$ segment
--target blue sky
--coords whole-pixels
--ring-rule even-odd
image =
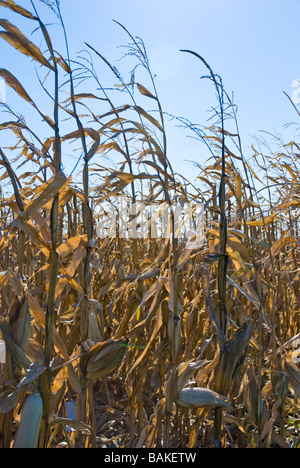
[[[129,42],[123,30],[113,22],[113,18],[125,25],[134,36],[140,36],[145,43],[156,80],[157,88],[164,110],[172,115],[185,117],[197,124],[208,125],[209,109],[217,104],[211,83],[199,79],[206,71],[195,57],[181,53],[179,49],[190,49],[202,55],[215,71],[221,75],[228,94],[234,93],[234,101],[237,106],[240,131],[243,140],[245,155],[250,157],[252,153],[249,147],[253,141],[252,135],[261,135],[260,130],[281,133],[286,141],[296,133],[297,127],[285,129],[284,124],[297,120],[297,115],[283,92],[287,92],[291,97],[298,89],[291,86],[300,76],[300,48],[299,34],[300,0],[209,0],[153,0],[149,2],[134,0],[120,1],[82,0],[61,0],[62,11],[67,30],[71,52],[73,57],[89,43],[120,68],[125,75],[130,69],[125,60],[117,61],[122,55],[120,45]],[[202,145],[187,137],[187,131],[175,128],[171,122],[168,126],[169,138],[169,157],[175,169],[190,178],[194,178],[196,174],[192,164],[185,161],[192,160],[204,163],[205,156]],[[2,41],[0,45],[1,67],[11,70],[22,82],[28,91],[32,88],[35,76],[30,61],[15,53]],[[59,27],[54,25],[48,27],[56,41],[56,47],[65,52]],[[115,82],[99,61],[99,75],[104,83],[111,85]],[[29,31],[30,23],[17,15],[14,22],[25,32]],[[53,22],[53,16],[36,1],[45,22]],[[7,102],[15,106],[18,102],[12,92],[7,90]],[[12,15],[2,7],[1,16],[12,20]],[[29,1],[22,1],[22,6],[29,7]],[[147,100],[144,106],[150,106]]]

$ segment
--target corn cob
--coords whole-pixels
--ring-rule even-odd
[[[40,426],[43,410],[43,404],[42,399],[39,393],[33,393],[27,397],[24,406],[22,413],[21,418],[20,424],[18,428],[13,448],[37,448],[38,444]]]
[[[91,348],[83,359],[81,365],[81,371],[86,381],[96,381],[100,378],[108,374],[120,364],[126,351],[128,340],[124,339],[118,340],[109,340],[105,342],[97,344]]]
[[[211,390],[204,388],[185,388],[178,394],[176,402],[179,406],[182,406],[188,408],[208,407],[213,408],[228,407],[230,404],[228,400],[224,397]]]

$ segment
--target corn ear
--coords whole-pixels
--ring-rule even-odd
[[[128,340],[124,339],[118,340],[109,340],[103,343],[99,343],[92,347],[84,357],[81,364],[81,370],[85,380],[92,381],[96,381],[100,378],[108,374],[117,367],[118,367],[122,360],[126,351],[126,347],[128,343]]]
[[[38,444],[39,435],[41,420],[43,412],[43,402],[41,397],[39,393],[34,393],[30,395],[26,399],[21,417],[20,424],[18,428],[13,448],[37,448]]]
[[[246,408],[250,419],[254,424],[262,430],[266,422],[270,417],[269,411],[260,391],[257,382],[257,378],[252,364],[250,364],[247,372],[244,376],[242,380],[241,390],[241,394],[243,399],[243,404]]]
[[[216,391],[227,395],[231,387],[234,377],[244,361],[246,353],[254,328],[252,320],[247,320],[244,325],[244,326],[237,330],[235,334],[228,344],[226,351],[222,354],[219,366],[216,372],[216,377],[215,386]]]
[[[25,295],[20,302],[20,300],[16,300],[11,309],[10,314],[11,333],[13,341],[27,354],[29,344],[30,330],[31,324],[29,310],[27,301]]]
[[[28,368],[32,362],[26,354],[14,341],[11,334],[11,328],[9,324],[5,318],[0,317],[0,329],[2,333],[5,342],[6,348],[10,355],[13,363],[14,368],[18,371],[21,371]]]
[[[88,332],[88,337],[93,343],[97,343],[103,340],[102,336],[100,326],[103,320],[103,313],[102,306],[98,301],[91,299],[89,299],[89,309]]]
[[[195,361],[190,361],[185,363],[181,363],[178,367],[177,369],[178,371],[177,390],[179,393],[185,387],[188,382],[188,380],[192,377],[195,372],[206,364],[206,360],[199,360]]]
[[[230,405],[229,401],[224,397],[213,391],[205,388],[185,388],[179,392],[176,401],[177,405],[188,408],[194,408],[205,407],[214,408],[229,407]]]

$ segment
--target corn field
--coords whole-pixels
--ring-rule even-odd
[[[27,118],[6,104],[1,103],[0,286],[0,336],[6,347],[5,363],[0,364],[0,447],[5,448],[269,448],[300,448],[300,371],[299,367],[300,319],[300,201],[299,170],[300,145],[295,141],[279,142],[277,153],[254,142],[251,159],[246,159],[239,131],[236,108],[225,89],[222,79],[202,56],[192,50],[182,50],[190,62],[199,64],[199,76],[205,74],[215,92],[214,115],[210,127],[195,124],[184,118],[171,116],[163,109],[143,41],[118,23],[128,41],[124,55],[134,67],[130,82],[124,80],[117,68],[92,45],[84,44],[85,51],[75,58],[69,55],[68,39],[58,1],[46,2],[62,29],[65,40],[58,50],[51,37],[51,29],[39,14],[40,2],[28,1],[29,10],[12,0],[0,0],[1,14],[13,14],[14,22],[0,19],[0,38],[31,62],[36,71],[31,90],[22,86],[22,76],[0,67],[0,76],[30,111]],[[97,227],[104,215],[117,209],[123,195],[130,206],[158,204],[168,207],[168,236],[124,236],[116,235],[98,236]],[[197,186],[174,171],[168,151],[167,123],[170,119],[199,141]],[[204,241],[198,249],[187,249],[187,238],[178,236],[173,204],[204,205]],[[38,87],[49,100],[46,113],[32,97]],[[65,169],[65,154],[71,154],[78,161],[70,176]],[[111,89],[101,83],[101,66],[111,73]],[[25,35],[19,26],[21,18],[35,34]],[[139,216],[137,212],[130,213],[131,222]],[[12,144],[3,146],[4,135]]]

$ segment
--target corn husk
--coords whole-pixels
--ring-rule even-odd
[[[124,339],[118,340],[109,340],[105,342],[97,344],[90,349],[82,361],[81,369],[85,380],[92,381],[97,381],[102,377],[107,375],[116,368],[118,367],[122,360],[126,351],[128,340]]]
[[[221,393],[226,394],[228,393],[231,387],[234,377],[241,366],[245,358],[247,349],[252,335],[254,326],[252,320],[247,320],[244,325],[244,326],[237,330],[235,334],[228,344],[227,349],[222,355],[219,365],[216,372],[216,390]]]
[[[229,401],[223,396],[211,390],[204,388],[184,388],[178,395],[176,401],[177,405],[188,408],[194,408],[205,407],[214,408],[229,407],[230,405]]]
[[[18,428],[13,448],[37,448],[38,444],[40,425],[43,412],[43,402],[41,397],[39,393],[33,393],[27,397],[24,406],[22,413],[20,424]]]

